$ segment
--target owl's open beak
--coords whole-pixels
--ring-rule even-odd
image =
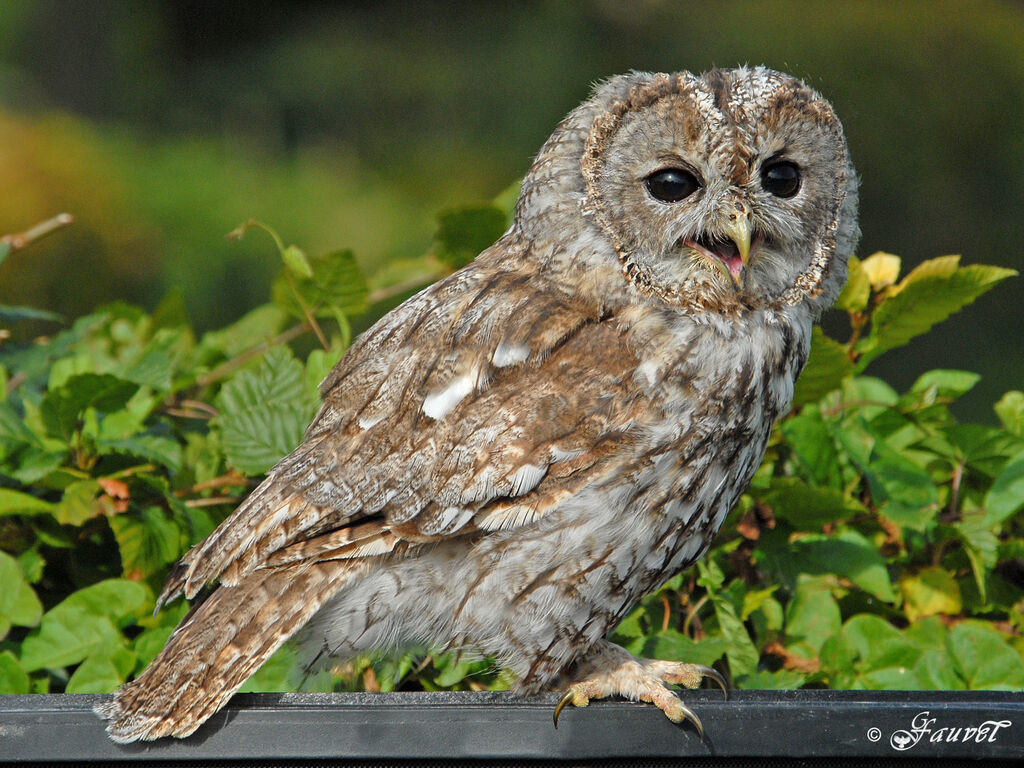
[[[684,240],[685,244],[705,257],[709,263],[729,279],[735,290],[740,290],[744,272],[749,263],[752,250],[756,246],[757,238],[754,237],[749,208],[743,203],[737,205],[738,211],[722,229],[727,238],[701,236],[697,238]]]

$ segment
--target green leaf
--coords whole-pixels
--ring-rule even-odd
[[[995,567],[998,561],[998,540],[989,523],[986,515],[982,512],[963,513],[963,518],[952,526],[953,530],[962,543],[971,566],[976,585],[982,602],[987,601],[987,576],[990,570]]]
[[[135,654],[121,642],[100,647],[78,666],[68,681],[64,692],[71,694],[86,693],[111,693],[123,684],[135,666]]]
[[[825,395],[841,386],[842,380],[853,372],[853,365],[846,352],[845,347],[829,337],[817,325],[812,328],[812,340],[810,356],[796,384],[793,399],[793,407],[797,408],[805,404],[818,401]]]
[[[900,580],[900,590],[904,599],[904,610],[909,620],[913,622],[923,617],[939,614],[958,615],[963,608],[959,586],[951,573],[937,566],[929,566],[910,574],[905,574]]]
[[[333,369],[342,357],[345,350],[337,346],[327,350],[318,348],[311,351],[307,359],[305,372],[306,386],[312,397],[319,398],[319,386]]]
[[[340,250],[311,260],[313,275],[309,278],[295,277],[286,271],[272,285],[273,302],[297,318],[305,318],[304,308],[318,317],[332,317],[339,312],[349,317],[361,314],[367,309],[368,291],[366,280],[351,250]]]
[[[838,634],[841,626],[841,616],[839,607],[832,595],[827,583],[820,578],[807,577],[802,575],[799,579],[796,593],[786,608],[786,636],[789,641],[800,641],[808,647],[817,655],[825,641],[830,637]]]
[[[840,486],[840,481],[837,451],[829,428],[815,407],[808,406],[799,414],[782,422],[780,426],[781,432],[808,478],[817,486]]]
[[[856,369],[860,370],[885,351],[901,346],[972,302],[1000,282],[1016,274],[1015,270],[983,265],[959,266],[959,256],[946,256],[922,262],[898,284],[872,314],[870,334],[857,345],[857,351],[862,354]]]
[[[508,226],[508,217],[503,209],[491,204],[468,206],[443,211],[438,217],[438,229],[435,235],[436,253],[439,259],[454,269],[460,268],[471,261],[482,251],[494,243],[503,233]]]
[[[847,621],[843,628],[843,642],[854,649],[859,659],[855,663],[857,687],[876,689],[916,689],[922,686],[913,671],[924,651],[882,618],[868,614],[858,614]]]
[[[925,530],[934,519],[938,510],[938,491],[930,475],[900,454],[876,445],[877,459],[873,459],[865,471],[874,499],[883,505],[882,512],[885,517],[902,526],[921,531]]]
[[[867,512],[862,504],[838,489],[814,487],[794,478],[772,478],[769,487],[761,496],[763,501],[771,507],[777,518],[783,518],[798,530],[813,531],[820,530],[825,523],[846,519],[853,515]]]
[[[807,681],[807,676],[794,670],[781,669],[776,671],[759,670],[736,681],[739,688],[747,690],[794,690],[799,688]]]
[[[42,403],[41,410],[42,417],[47,430],[52,436],[68,438],[74,430],[85,409],[91,407],[107,414],[123,408],[138,389],[138,385],[109,374],[84,373],[70,377],[62,386],[49,391]]]
[[[77,526],[92,518],[102,514],[104,510],[98,498],[101,491],[101,487],[98,481],[90,479],[73,482],[66,487],[61,501],[57,504],[54,515],[57,521],[62,524]]]
[[[712,636],[696,641],[675,630],[669,629],[654,633],[645,638],[645,641],[638,651],[641,656],[651,658],[680,661],[710,666],[720,659],[729,649],[729,641],[723,636]]]
[[[5,636],[11,625],[33,627],[39,624],[42,613],[42,606],[35,592],[26,580],[18,563],[12,556],[0,551],[0,640]]]
[[[305,429],[316,408],[304,386],[302,366],[287,348],[277,347],[269,351],[257,371],[241,371],[224,385],[217,400],[219,412],[216,422],[220,429],[222,443],[228,462],[251,476],[263,473],[299,444]]]
[[[730,670],[734,676],[751,674],[756,671],[759,660],[759,654],[738,614],[736,606],[720,591],[713,586],[718,580],[718,576],[713,573],[717,568],[712,561],[702,561],[698,564],[701,572],[699,583],[707,589],[712,601],[722,635],[728,643],[726,653]]]
[[[973,622],[964,622],[953,628],[949,635],[949,647],[954,660],[969,689],[976,690],[1004,690],[1019,691],[1024,688],[1024,660],[1006,641],[1005,637],[988,626]]]
[[[868,614],[857,614],[845,622],[842,629],[843,638],[855,651],[859,657],[870,663],[888,654],[890,650],[908,644],[901,632],[879,616]]]
[[[861,261],[855,256],[851,255],[848,261],[848,278],[835,303],[836,307],[850,313],[859,312],[865,309],[870,298],[871,284],[868,273],[863,269]]]
[[[147,628],[131,641],[131,645],[136,657],[135,670],[136,675],[142,672],[164,647],[172,632],[188,612],[189,606],[185,601],[179,601],[173,605],[164,607],[153,617],[145,617],[139,620],[140,625],[146,624]]]
[[[978,374],[966,371],[937,369],[926,372],[920,376],[911,388],[910,392],[930,395],[930,401],[934,402],[936,398],[954,400],[965,394],[973,388],[982,377]]]
[[[25,694],[29,692],[29,676],[21,666],[14,654],[6,650],[0,653],[0,694]]]
[[[98,650],[111,649],[122,642],[122,637],[115,624],[136,613],[146,601],[146,591],[140,584],[120,579],[110,579],[77,591],[43,615],[39,628],[27,636],[22,645],[22,664],[28,672],[44,668],[57,669],[80,662]]]
[[[985,499],[986,519],[989,525],[998,525],[1015,515],[1024,505],[1024,451],[1011,458],[996,478],[988,492]]]
[[[314,273],[311,264],[303,251],[295,245],[288,245],[281,253],[282,259],[286,267],[297,276],[303,278],[312,278]]]
[[[13,515],[54,514],[56,505],[20,491],[0,487],[0,516]]]
[[[831,536],[814,535],[799,539],[793,545],[794,555],[801,563],[806,573],[832,573],[848,579],[861,588],[883,601],[893,603],[896,597],[885,562],[875,546],[857,531],[848,529]]]
[[[207,355],[214,352],[228,358],[233,358],[274,337],[280,332],[288,318],[287,313],[275,304],[266,304],[253,309],[236,322],[222,329],[210,331],[203,335],[199,345],[200,350]]]
[[[1006,429],[1019,437],[1024,437],[1024,391],[1007,391],[994,407],[995,412],[1003,425]]]
[[[112,516],[108,521],[119,547],[124,574],[134,580],[140,577],[147,577],[161,570],[169,563],[176,561],[181,553],[182,529],[158,507],[148,507],[140,511]]]
[[[292,681],[296,664],[296,658],[294,650],[290,646],[286,645],[278,649],[239,690],[243,692],[266,692],[293,691],[296,687]]]
[[[110,440],[106,439],[97,440],[97,446],[102,454],[111,453],[118,453],[137,457],[167,468],[176,473],[181,468],[182,458],[182,447],[175,439],[156,434],[138,434],[131,437]]]
[[[913,672],[923,689],[936,690],[960,690],[966,687],[964,682],[956,672],[955,667],[950,662],[949,653],[944,650],[930,650],[923,653],[914,666]]]

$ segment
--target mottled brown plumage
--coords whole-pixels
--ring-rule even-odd
[[[323,405],[301,444],[212,535],[186,556],[167,582],[161,603],[218,584],[188,616],[150,667],[99,709],[116,741],[188,735],[223,704],[271,653],[298,630],[311,655],[350,656],[369,650],[417,646],[476,649],[515,671],[521,693],[568,686],[567,700],[582,707],[590,698],[615,694],[652,701],[675,720],[693,716],[664,683],[695,685],[708,670],[693,665],[635,659],[602,639],[642,596],[700,557],[761,461],[772,422],[788,408],[795,380],[809,352],[811,323],[838,293],[857,234],[855,180],[838,119],[820,95],[786,75],[759,68],[667,75],[635,73],[608,80],[555,130],[525,177],[513,227],[471,264],[401,305],[361,337],[322,385]]]

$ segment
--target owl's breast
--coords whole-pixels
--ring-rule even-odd
[[[809,352],[810,318],[755,312],[742,317],[721,318],[674,316],[663,312],[636,318],[631,328],[633,349],[639,350],[635,379],[651,399],[650,420],[645,426],[644,453],[635,475],[639,484],[650,489],[647,497],[661,501],[650,505],[649,519],[670,545],[651,555],[662,561],[669,575],[700,557],[760,465],[774,421],[788,410],[797,377]]]

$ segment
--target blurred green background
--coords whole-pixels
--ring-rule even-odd
[[[241,242],[228,242],[224,235],[250,215],[262,219],[311,253],[350,246],[370,274],[394,258],[420,254],[430,246],[438,209],[491,198],[520,176],[557,121],[587,95],[593,81],[630,69],[672,70],[763,63],[801,76],[833,101],[844,123],[861,181],[862,256],[881,249],[902,255],[905,268],[934,256],[961,252],[965,262],[1021,267],[1024,235],[1024,10],[1011,2],[609,2],[314,2],[266,3],[190,0],[0,0],[0,233],[16,232],[64,210],[76,215],[76,225],[11,258],[0,273],[0,303],[31,304],[72,318],[103,302],[123,298],[152,308],[170,291],[180,291],[192,321],[202,330],[226,323],[263,300],[280,263],[269,241],[254,233]],[[959,405],[961,417],[994,422],[990,406],[1004,390],[1024,385],[1024,284],[1018,277],[894,358],[881,358],[868,370],[903,388],[930,367],[965,368],[983,373],[982,383]],[[828,331],[842,338],[843,330],[832,317]]]

